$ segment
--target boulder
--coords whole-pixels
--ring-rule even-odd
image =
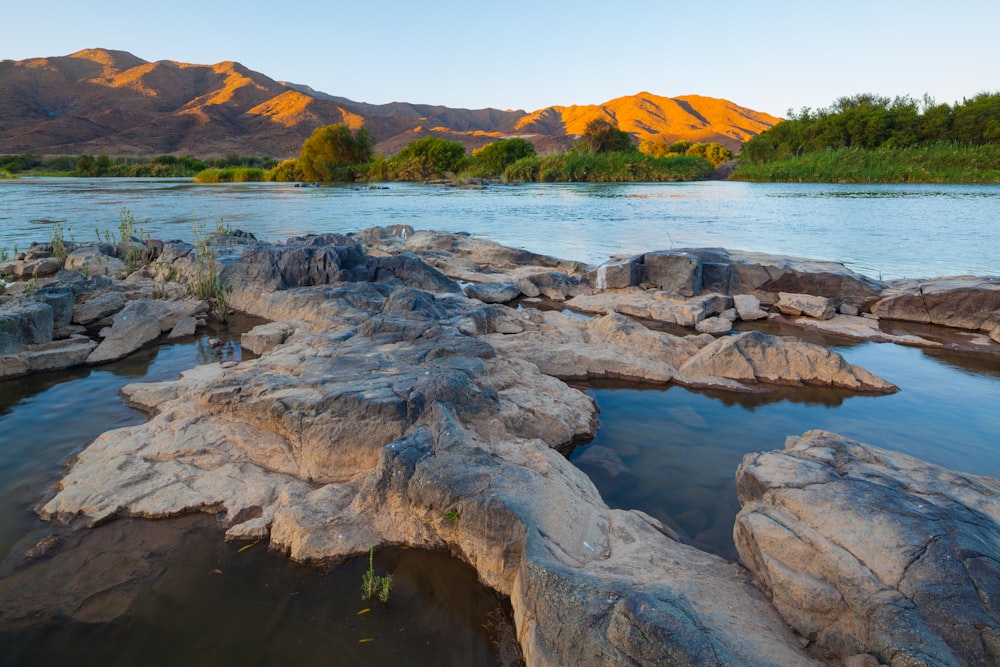
[[[588,280],[591,286],[598,290],[613,289],[621,289],[637,285],[642,279],[641,258],[633,257],[621,259],[614,259],[601,265],[593,272],[588,274]]]
[[[184,337],[193,336],[196,332],[198,324],[198,318],[192,316],[188,316],[178,321],[170,331],[168,335],[168,339],[175,339]]]
[[[24,346],[44,344],[53,341],[53,308],[46,303],[22,299],[0,305],[0,354],[13,354],[21,351]]]
[[[739,319],[745,321],[753,321],[767,318],[769,314],[760,308],[760,300],[755,296],[743,294],[734,295],[734,303]]]
[[[723,311],[732,305],[728,297],[711,294],[688,298],[670,295],[664,292],[655,290],[645,290],[634,287],[623,290],[607,290],[602,292],[577,296],[567,301],[566,305],[575,310],[591,313],[619,313],[642,319],[694,328],[699,321]]]
[[[53,327],[58,330],[70,325],[72,321],[75,297],[70,287],[47,286],[37,290],[31,295],[31,299],[47,304],[52,308],[53,316]]]
[[[103,275],[113,277],[124,275],[127,270],[125,262],[112,255],[113,249],[107,246],[108,254],[104,253],[100,246],[90,245],[76,248],[68,254],[65,263],[65,268],[78,271],[87,276]]]
[[[890,393],[898,391],[897,387],[861,367],[850,364],[840,355],[821,346],[789,338],[774,336],[755,331],[751,331],[732,336],[723,337],[702,348],[678,369],[675,381],[689,386],[728,388],[732,390],[747,390],[760,383],[787,385],[815,385],[841,387],[863,392]]]
[[[541,313],[542,323],[532,322],[532,312],[509,315],[518,325],[516,334],[492,334],[480,337],[504,355],[529,361],[545,373],[564,380],[580,380],[610,378],[637,380],[659,384],[670,382],[679,367],[699,349],[699,344],[685,338],[651,330],[622,315],[614,314],[588,320],[570,315],[549,311]],[[502,321],[492,327],[498,331],[504,326]]]
[[[779,292],[810,294],[846,300],[855,304],[867,304],[878,298],[883,285],[879,282],[853,272],[840,263],[783,256],[727,250],[720,248],[683,248],[643,254],[642,279],[664,290],[684,296],[693,296],[706,292],[715,292],[728,295],[739,294],[752,294],[773,303]]]
[[[679,251],[662,251],[646,253],[642,257],[642,282],[650,283],[656,286],[660,290],[686,297],[699,295],[702,291],[702,258],[697,252]]]
[[[63,268],[63,261],[53,257],[46,257],[33,259],[15,260],[0,263],[0,275],[10,275],[22,280],[27,280],[54,275]]]
[[[871,312],[881,318],[927,323],[964,329],[989,331],[1000,322],[1000,277],[983,278],[967,277],[956,277],[925,280],[907,280],[890,283],[879,301],[871,305]]]
[[[294,325],[286,322],[273,322],[252,327],[251,331],[241,334],[241,345],[243,349],[248,350],[258,356],[267,353],[290,338],[295,330]]]
[[[520,289],[512,283],[496,282],[488,283],[473,283],[469,284],[464,287],[465,294],[470,298],[479,300],[485,303],[507,303],[522,295]]]
[[[589,286],[582,278],[555,271],[549,271],[520,277],[514,282],[520,292],[529,297],[543,296],[551,300],[562,301],[589,291]]]
[[[781,292],[777,304],[778,309],[784,314],[794,316],[805,315],[816,319],[825,320],[831,319],[836,313],[836,308],[830,298],[805,294],[796,294]]]
[[[92,324],[117,313],[125,307],[128,301],[127,296],[121,292],[112,291],[98,293],[76,304],[73,309],[72,321],[77,324],[84,325]]]
[[[695,327],[697,331],[701,333],[718,334],[722,334],[729,333],[732,329],[733,320],[720,316],[707,318],[698,322]]]
[[[787,441],[785,450],[747,455],[736,475],[741,506],[733,536],[742,562],[770,595],[776,608],[796,631],[811,642],[817,653],[833,662],[866,653],[890,665],[1000,665],[1000,481],[946,470],[898,452],[884,450],[827,432],[813,431]]]
[[[162,328],[156,312],[147,299],[141,299],[130,303],[115,316],[114,323],[101,343],[87,358],[86,363],[92,365],[116,360],[124,357],[159,337]]]

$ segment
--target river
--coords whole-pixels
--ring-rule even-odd
[[[25,571],[18,563],[25,550],[51,530],[31,510],[58,480],[66,459],[99,433],[143,418],[123,404],[116,391],[127,382],[170,378],[197,363],[240,356],[239,331],[253,323],[236,321],[231,328],[211,332],[229,342],[220,350],[207,348],[205,338],[152,348],[114,365],[0,382],[0,555],[0,600],[34,598],[52,619],[28,628],[0,625],[0,664],[175,664],[182,662],[273,664],[277,653],[257,653],[249,647],[265,645],[303,664],[389,664],[412,659],[435,664],[495,664],[498,659],[482,626],[494,623],[502,602],[475,581],[475,573],[445,555],[386,551],[375,559],[400,577],[392,605],[366,612],[358,594],[362,559],[330,570],[296,567],[261,547],[225,544],[212,521],[120,522],[77,536],[60,536],[42,563]],[[497,186],[478,191],[397,183],[372,190],[338,186],[300,188],[287,184],[198,185],[188,181],[89,179],[24,179],[0,184],[0,249],[25,248],[32,240],[46,241],[55,223],[78,240],[93,240],[98,230],[115,230],[124,207],[153,237],[191,239],[197,226],[211,231],[219,223],[245,229],[268,241],[306,233],[349,232],[384,223],[479,234],[509,245],[596,264],[615,254],[676,247],[717,246],[835,260],[876,278],[1000,274],[1000,186],[884,186],[727,183]],[[763,396],[615,385],[585,386],[601,407],[601,427],[593,444],[577,448],[570,458],[588,472],[611,506],[639,508],[665,521],[696,546],[733,559],[734,471],[745,452],[781,448],[785,437],[820,427],[968,472],[1000,477],[1000,356],[926,350],[829,338],[820,340],[902,388],[893,396],[858,396],[832,390],[786,390]],[[98,596],[77,612],[91,621],[70,620],[56,589],[78,579],[115,575],[124,569],[131,592],[127,614],[112,623],[100,619],[121,601]],[[621,466],[612,477],[602,463],[610,454]],[[137,566],[130,550],[145,551]]]
[[[498,186],[477,190],[395,183],[374,191],[341,185],[301,188],[288,183],[197,184],[189,180],[163,180],[27,178],[0,183],[0,248],[47,240],[53,223],[58,223],[79,240],[95,240],[95,229],[115,231],[124,207],[156,238],[191,239],[194,225],[211,230],[221,222],[250,231],[268,241],[309,233],[356,231],[381,224],[410,224],[413,228],[471,232],[517,247],[596,264],[615,254],[683,247],[713,246],[833,260],[875,278],[919,278],[959,274],[1000,275],[1000,186],[772,184],[721,182],[646,184],[550,184]]]

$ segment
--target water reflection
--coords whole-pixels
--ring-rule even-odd
[[[120,520],[106,526],[65,535],[55,553],[33,561],[0,583],[0,598],[5,614],[0,619],[0,665],[78,665],[109,666],[154,665],[364,665],[409,664],[432,665],[498,665],[497,652],[484,626],[509,623],[504,601],[478,583],[474,569],[443,553],[398,549],[376,552],[375,569],[393,573],[393,590],[388,604],[362,601],[359,587],[368,558],[358,558],[332,569],[296,565],[261,545],[240,551],[245,545],[225,542],[213,517],[195,516],[160,521]]]
[[[738,506],[735,490],[735,472],[745,453],[783,448],[786,437],[814,429],[828,430],[881,447],[895,449],[956,470],[1000,478],[1000,410],[1000,384],[996,380],[997,357],[866,343],[838,348],[845,357],[898,385],[901,392],[887,396],[860,395],[829,388],[778,388],[767,394],[739,394],[690,390],[678,386],[660,390],[610,383],[592,384],[587,390],[599,404],[601,425],[593,442],[572,452],[571,460],[591,477],[606,500],[612,507],[641,509],[678,530],[689,542],[728,558],[735,557],[731,531]]]
[[[225,543],[217,519],[202,515],[159,521],[120,519],[98,528],[79,530],[41,521],[32,509],[45,498],[64,471],[64,461],[105,430],[141,422],[146,416],[125,406],[117,391],[129,382],[170,380],[199,363],[242,359],[238,336],[261,320],[240,316],[195,338],[143,350],[122,361],[93,368],[41,374],[0,382],[0,597],[0,665],[156,665],[391,664],[500,665],[497,637],[505,638],[508,654],[517,654],[507,603],[479,583],[474,569],[445,554],[396,549],[376,553],[376,567],[395,576],[390,604],[362,603],[359,584],[368,559],[360,558],[332,569],[296,566],[261,544],[242,552],[242,544]],[[209,336],[222,340],[221,347],[208,344]]]

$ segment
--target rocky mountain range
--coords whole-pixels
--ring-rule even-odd
[[[742,142],[781,121],[778,117],[745,108],[727,100],[693,95],[669,98],[643,92],[596,105],[554,106],[534,111],[487,109],[470,110],[401,102],[377,105],[358,102],[316,91],[305,85],[277,81],[232,61],[202,66],[171,61],[149,62],[123,51],[88,49],[66,56],[20,60],[0,60],[0,154],[32,152],[49,155],[104,154],[118,156],[171,154],[210,157],[230,154],[267,155],[277,158],[295,157],[304,139],[318,126],[342,122],[354,128],[364,125],[378,138],[377,150],[391,155],[416,138],[431,135],[458,141],[471,150],[501,138],[519,135],[532,141],[541,154],[566,149],[592,118],[609,118],[638,139],[715,141],[737,151]]]

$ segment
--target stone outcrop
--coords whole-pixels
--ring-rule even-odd
[[[1000,325],[1000,278],[976,278],[968,276],[927,280],[906,280],[890,283],[880,299],[871,306],[871,312],[881,318],[927,323],[957,328],[990,332]]]
[[[304,305],[307,318],[279,327],[294,331],[255,360],[197,367],[175,382],[133,385],[123,390],[130,403],[156,414],[147,423],[106,433],[81,453],[58,493],[41,511],[50,518],[82,515],[95,522],[122,515],[159,517],[194,511],[223,512],[231,538],[269,536],[272,545],[303,561],[337,559],[388,542],[447,549],[474,565],[484,582],[510,597],[527,663],[534,665],[579,664],[814,664],[738,566],[676,542],[658,522],[639,512],[608,509],[589,480],[556,450],[593,433],[595,408],[588,396],[539,371],[536,365],[501,354],[487,342],[488,331],[506,321],[495,309],[451,292],[432,293],[415,289],[397,275],[384,281],[296,286],[276,293]],[[643,337],[645,333],[619,315],[593,325],[604,339]],[[251,303],[272,314],[287,310],[287,298],[257,298]],[[261,282],[273,279],[273,273],[257,269]]]
[[[682,248],[647,253],[629,258],[615,258],[604,270],[606,277],[609,271],[613,277],[608,287],[622,287],[649,284],[662,291],[686,297],[696,296],[705,293],[717,293],[726,295],[749,294],[768,304],[776,303],[779,292],[798,293],[835,298],[858,304],[867,304],[879,297],[882,283],[851,271],[840,263],[715,248]],[[597,283],[596,271],[592,280]],[[625,284],[626,275],[630,281]]]
[[[863,392],[892,393],[899,390],[896,386],[860,367],[849,363],[838,354],[821,346],[793,339],[752,331],[717,339],[704,347],[680,368],[675,380],[689,386],[737,389],[741,386],[747,388],[759,383],[786,385],[821,385],[845,388]]]
[[[644,320],[693,328],[702,320],[723,312],[732,306],[732,299],[721,295],[709,294],[688,298],[679,297],[662,291],[648,290],[633,287],[620,290],[609,290],[593,294],[577,296],[567,301],[566,306],[575,310],[586,313],[619,313]]]
[[[115,318],[114,323],[98,346],[87,358],[87,363],[92,365],[120,359],[158,338],[161,333],[160,321],[148,300],[140,300],[129,303]]]
[[[806,294],[794,294],[780,291],[778,301],[776,305],[781,312],[787,315],[797,316],[802,315],[821,320],[831,319],[836,313],[836,307],[834,301],[826,297],[817,296]]]
[[[936,579],[929,557],[956,538],[955,559],[979,547],[958,534],[962,521],[995,541],[986,522],[959,511],[937,515],[947,540],[926,529],[913,549],[890,527],[877,548],[865,544],[871,527],[854,522],[849,507],[822,526],[825,508],[842,508],[862,497],[862,519],[877,509],[909,520],[915,505],[897,502],[864,484],[915,494],[951,512],[960,501],[986,515],[995,510],[992,482],[962,476],[939,504],[924,473],[908,478],[892,456],[823,444],[786,454],[796,460],[747,459],[740,473],[742,556],[750,571],[678,542],[673,532],[642,512],[609,509],[588,479],[562,453],[595,433],[597,409],[590,397],[561,380],[615,378],[754,392],[775,384],[814,384],[887,394],[897,387],[818,345],[753,331],[717,338],[707,333],[680,336],[645,327],[637,318],[693,326],[755,318],[784,291],[867,305],[876,284],[818,262],[766,259],[751,265],[745,255],[712,251],[656,255],[657,280],[694,293],[687,297],[630,285],[637,276],[648,283],[647,264],[620,262],[603,267],[603,291],[594,292],[592,269],[458,234],[424,233],[400,226],[352,235],[321,235],[219,250],[233,308],[271,320],[243,336],[243,345],[259,358],[199,366],[172,382],[128,385],[122,392],[130,404],[152,414],[147,423],[105,433],[80,454],[41,513],[48,518],[100,523],[122,516],[165,517],[200,511],[222,516],[231,539],[265,539],[297,561],[334,561],[387,543],[446,549],[473,565],[484,582],[510,598],[525,659],[530,665],[603,664],[812,665],[829,660],[880,660],[897,664],[950,664],[955,657],[994,658],[996,557],[984,549]],[[167,242],[159,247],[159,263],[121,283],[99,276],[75,285],[74,319],[93,325],[115,318],[104,339],[135,347],[196,318],[204,306],[147,301],[153,272],[191,268],[191,247]],[[545,296],[599,316],[507,307],[478,300],[471,282],[486,286],[483,296]],[[972,637],[922,613],[925,599],[951,617],[987,628],[978,648],[954,648]],[[945,606],[955,575],[973,579],[984,601],[961,609]],[[801,554],[812,556],[820,572],[795,570]],[[778,516],[787,509],[809,530]],[[849,559],[816,535],[842,550],[862,549]],[[843,294],[816,294],[848,284]],[[792,510],[801,493],[808,508]]]
[[[824,657],[836,661],[865,652],[890,665],[1000,665],[1000,480],[953,472],[908,456],[866,445],[828,432],[813,431],[787,441],[785,450],[747,455],[737,473],[738,493],[742,508],[736,520],[735,539],[740,558],[771,597],[777,610]]]

